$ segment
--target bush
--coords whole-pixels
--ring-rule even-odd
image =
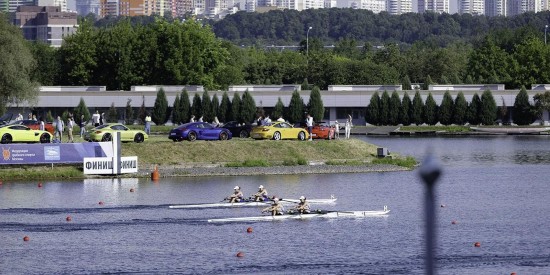
[[[226,164],[225,167],[267,167],[271,166],[269,162],[267,160],[257,159],[255,160],[246,160],[242,162],[231,162]]]

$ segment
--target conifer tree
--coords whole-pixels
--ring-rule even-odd
[[[285,108],[283,103],[280,97],[279,97],[277,102],[274,107],[272,114],[273,119],[276,119],[280,117],[283,117],[284,115],[285,110],[283,109]]]
[[[497,117],[497,106],[493,96],[490,90],[485,90],[482,95],[481,98],[482,107],[481,112],[481,123],[484,125],[493,125]]]
[[[478,94],[476,93],[475,93],[469,105],[468,106],[468,112],[467,116],[468,122],[472,125],[477,125],[480,123],[481,107],[481,100]]]
[[[420,125],[424,123],[424,117],[423,113],[424,107],[424,103],[420,94],[418,90],[417,90],[414,97],[413,96],[412,109],[412,115],[410,118],[412,123],[417,124],[415,125]]]
[[[241,104],[242,102],[240,113],[240,120],[245,123],[250,123],[254,120],[256,113],[256,106],[255,101],[247,88],[243,94]]]
[[[198,93],[195,93],[195,94],[193,98],[193,102],[191,108],[191,116],[195,116],[195,120],[198,121],[198,120],[202,115],[203,117],[202,106],[202,102],[201,98]]]
[[[184,89],[181,94],[180,98],[180,102],[178,106],[179,108],[178,113],[179,111],[180,118],[180,122],[183,123],[187,123],[190,121],[191,109],[191,105],[188,92]]]
[[[151,118],[153,122],[157,125],[161,125],[165,124],[168,119],[169,112],[167,99],[163,88],[161,88],[158,92],[156,97]]]
[[[129,98],[128,97],[125,111],[125,123],[128,125],[133,125],[134,123],[134,113],[133,109],[131,105],[131,101],[133,101]]]
[[[471,75],[467,75],[466,79],[464,80],[464,84],[474,84],[474,81]]]
[[[427,76],[424,83],[423,88],[423,90],[429,90],[429,86],[433,84],[433,82],[430,76],[431,75],[427,75]]]
[[[84,100],[81,96],[79,103],[73,111],[74,115],[75,121],[78,125],[81,125],[81,116],[84,115],[84,121],[86,122],[90,120],[91,116],[89,110],[86,105]]]
[[[514,109],[512,118],[514,123],[518,125],[528,125],[532,123],[535,117],[532,114],[532,106],[529,101],[529,97],[526,90],[523,85],[520,90],[515,99],[514,105]]]
[[[367,107],[365,120],[370,124],[375,125],[380,125],[380,97],[377,91],[372,96],[369,104]]]
[[[452,84],[462,84],[462,81],[458,73],[454,72],[456,73],[453,73],[453,76],[451,82],[452,80]]]
[[[439,122],[444,125],[449,125],[453,123],[454,102],[453,101],[452,97],[449,91],[447,90],[444,94],[439,110]]]
[[[201,105],[203,120],[205,122],[212,122],[214,118],[213,114],[212,113],[212,108],[211,99],[209,95],[207,90],[205,89],[202,96]]]
[[[405,90],[412,90],[411,82],[409,76],[407,75],[403,78],[402,85],[402,89]]]
[[[112,102],[112,103],[107,114],[107,122],[111,123],[115,123],[118,122],[117,113],[117,111],[114,102]]]
[[[292,123],[302,122],[304,118],[304,105],[303,100],[297,90],[294,90],[288,108],[289,113],[288,118],[289,122]]]
[[[438,107],[431,93],[429,93],[424,107],[424,118],[425,122],[429,125],[435,125],[438,121],[437,113],[438,111]]]
[[[240,121],[241,100],[240,96],[236,91],[232,100],[231,107],[231,119],[235,121],[241,122],[243,121]]]
[[[393,91],[390,99],[389,106],[388,123],[391,125],[398,125],[399,123],[399,112],[401,108],[401,100],[397,92]]]
[[[218,117],[218,120],[219,120],[218,114],[219,116],[219,100],[217,94],[215,93],[212,98],[211,104],[212,108],[212,110],[211,110],[214,117]]]
[[[399,122],[405,126],[409,126],[411,123],[411,119],[410,119],[412,112],[412,103],[410,98],[407,92],[405,92],[402,99],[401,107],[399,111]]]
[[[147,111],[145,105],[145,98],[143,94],[142,99],[142,103],[141,105],[138,113],[138,117],[140,124],[143,124],[146,116],[147,115]]]
[[[388,125],[389,121],[389,110],[390,112],[389,105],[390,98],[387,91],[384,91],[381,98],[380,103],[380,110],[379,117],[380,125]]]
[[[224,92],[222,96],[222,98],[218,112],[218,118],[220,122],[227,122],[232,119],[231,118],[231,111],[232,107],[231,106],[231,102],[227,93],[228,92]]]
[[[453,114],[453,123],[457,125],[463,125],[465,124],[467,120],[468,104],[464,96],[463,92],[459,92],[455,100],[454,106],[455,106]]]
[[[179,96],[177,93],[173,104],[172,117],[172,123],[175,125],[179,125],[182,121],[181,122],[181,117],[180,108],[181,110],[180,103],[181,101]]]
[[[308,107],[308,113],[313,117],[314,121],[319,121],[323,120],[324,116],[325,110],[321,96],[319,87],[315,86],[314,86],[311,92],[309,100],[307,107]]]
[[[47,114],[46,115],[46,119],[45,117],[46,121],[44,122],[53,122],[54,120],[53,116],[51,112],[51,110],[48,110]]]

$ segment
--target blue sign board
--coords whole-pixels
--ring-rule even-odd
[[[62,163],[77,163],[82,164],[85,157],[113,157],[113,148],[111,142],[88,142],[86,143],[59,143],[37,144],[0,144],[0,148],[2,151],[2,156],[0,159],[0,165],[13,164],[39,164]]]

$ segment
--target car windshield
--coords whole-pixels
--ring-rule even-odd
[[[108,126],[109,125],[104,124],[106,125],[101,125],[96,127],[95,129],[102,129]]]
[[[196,123],[188,123],[181,125],[178,127],[177,128],[179,129],[188,128],[194,125]]]

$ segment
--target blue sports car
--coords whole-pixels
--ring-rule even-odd
[[[232,138],[232,134],[228,129],[215,127],[208,123],[202,122],[194,122],[181,125],[176,128],[172,129],[169,134],[169,138],[175,142],[177,141],[181,141],[186,139],[190,141],[199,140],[227,140]]]

